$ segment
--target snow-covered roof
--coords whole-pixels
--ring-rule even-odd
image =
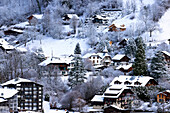
[[[102,95],[95,95],[92,99],[91,101],[94,102],[103,102],[104,97],[103,99]]]
[[[64,58],[49,58],[51,57],[48,58],[39,64],[41,66],[46,66],[50,64],[59,63],[64,63],[68,64],[71,63],[73,58],[72,57]]]
[[[24,31],[19,29],[15,29],[13,28],[8,30],[14,31],[19,33],[23,33]]]
[[[27,22],[24,22],[10,26],[12,28],[16,28],[14,27],[19,28],[24,28],[28,25],[30,24],[26,21]]]
[[[7,99],[12,97],[19,92],[15,89],[8,88],[4,87],[6,88],[0,88],[0,97],[3,97],[1,98]],[[1,100],[2,102],[2,99]]]
[[[104,20],[108,20],[110,18],[104,17],[102,17],[106,15],[95,15],[96,18]]]
[[[1,38],[0,39],[0,44],[3,45],[8,45],[9,44],[5,39]]]
[[[166,92],[170,93],[170,90],[166,90]]]
[[[33,14],[32,16],[38,19],[42,19],[43,15],[44,14]]]
[[[115,108],[119,110],[126,110],[124,109],[119,107],[113,104],[111,105],[110,106]]]
[[[15,47],[11,45],[9,45],[3,44],[5,45],[1,45],[3,49],[4,48],[6,50],[10,50],[15,49]]]
[[[127,65],[119,65],[116,69],[118,70],[122,68],[122,69],[127,70],[132,67],[132,63],[131,63]]]
[[[21,78],[16,78],[18,79],[13,79],[6,82],[0,85],[5,86],[11,84],[15,85],[22,82],[32,82],[32,81],[27,79]]]
[[[118,85],[113,85],[108,88],[106,90],[102,96],[102,97],[107,98],[118,98],[125,89],[131,89],[129,87]],[[106,94],[112,94],[114,95],[109,95],[109,96]]]
[[[154,79],[152,77],[146,76],[131,76],[121,75],[119,76],[114,78],[114,80],[109,84],[112,85],[116,85],[116,84],[114,84],[115,81],[117,81],[121,82],[121,84],[117,84],[117,85],[125,86],[146,86],[146,84],[147,84],[149,80]],[[140,85],[135,85],[135,82],[138,82],[142,84]],[[129,85],[123,83],[127,82],[126,81],[131,83],[132,84],[127,84]]]
[[[170,57],[170,53],[166,51],[162,51],[162,53],[163,53]]]
[[[17,47],[16,50],[20,52],[27,52],[27,49],[25,48]]]
[[[1,97],[0,98],[0,103],[4,102],[8,101],[7,100]]]
[[[124,54],[118,54],[116,55],[111,59],[116,60],[120,60],[127,55]]]
[[[88,58],[94,56],[99,56],[100,58],[104,58],[106,56],[111,56],[107,53],[103,53],[105,52],[101,53],[89,53],[85,54],[82,58]]]
[[[126,28],[124,24],[114,23],[114,25],[118,28],[126,29],[124,28]]]
[[[67,15],[70,19],[74,17],[77,19],[79,19],[78,15],[76,14],[67,14]]]

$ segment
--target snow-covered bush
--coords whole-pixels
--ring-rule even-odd
[[[101,76],[103,76],[107,78],[110,77],[114,78],[115,77],[119,76],[120,75],[124,75],[121,71],[117,70],[115,70],[111,67],[109,67],[105,69],[101,72]]]

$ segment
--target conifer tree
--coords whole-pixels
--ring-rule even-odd
[[[125,52],[127,56],[128,54],[131,58],[135,56],[136,50],[137,49],[135,40],[133,39],[135,38],[130,38],[127,43],[126,47],[125,48]]]
[[[81,51],[79,43],[78,42],[74,51],[74,54],[81,54]]]
[[[135,56],[135,60],[133,66],[132,65],[133,69],[133,75],[138,76],[143,76],[141,75],[146,76],[147,74],[147,66],[146,61],[145,50],[144,43],[142,39],[142,37],[138,37],[135,41],[136,41],[137,49]]]
[[[159,50],[158,52],[156,52],[154,57],[152,58],[151,62],[150,71],[150,75],[157,80],[158,80],[158,77],[159,79],[162,75],[166,74],[166,70],[165,63],[163,55]]]
[[[68,85],[72,88],[85,82],[83,81],[86,79],[85,75],[85,71],[83,62],[81,57],[77,56],[75,56],[74,60],[73,58],[74,63],[73,61],[74,67],[75,68],[72,68],[69,74],[69,78],[68,81],[69,81]]]

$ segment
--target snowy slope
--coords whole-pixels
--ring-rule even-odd
[[[78,43],[80,44],[80,48],[82,52],[82,53],[88,49],[89,48],[86,42],[87,42],[87,39],[81,39],[73,38],[62,40],[54,39],[50,37],[45,37],[47,38],[42,39],[42,43],[41,45],[39,40],[35,40],[34,39],[33,44],[31,40],[28,44],[27,42],[27,46],[26,48],[30,50],[32,50],[36,48],[37,48],[37,49],[41,47],[43,49],[44,53],[44,54],[46,57],[50,57],[52,54],[53,52],[53,56],[58,57],[56,56],[60,56],[74,54],[74,50],[76,46],[77,42]]]
[[[159,21],[160,29],[161,27],[162,31],[159,35],[158,33],[157,40],[164,40],[169,39],[170,31],[169,33],[170,20],[169,22],[170,18],[170,9],[168,9]]]

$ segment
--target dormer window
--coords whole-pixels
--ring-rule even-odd
[[[124,85],[131,85],[131,82],[127,81],[126,82],[125,80]]]
[[[114,82],[114,84],[121,84],[121,82],[117,80],[117,81]]]
[[[141,85],[143,83],[141,83],[137,81],[137,82],[134,83],[134,85]]]

